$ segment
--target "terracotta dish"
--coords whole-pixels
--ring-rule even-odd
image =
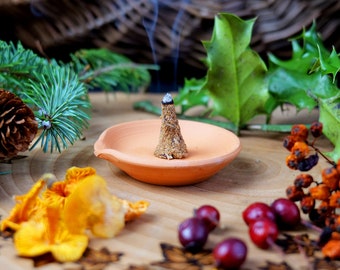
[[[158,142],[161,123],[160,119],[142,120],[127,122],[113,126],[105,130],[94,144],[94,154],[98,157],[109,161],[136,180],[152,184],[177,186],[197,183],[207,179],[223,168],[228,164],[237,156],[241,149],[240,140],[234,133],[219,127],[212,125],[193,121],[179,120],[182,134],[188,149],[189,155],[183,159],[176,159],[168,160],[155,157],[153,153]]]

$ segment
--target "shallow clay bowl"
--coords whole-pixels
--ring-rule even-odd
[[[174,186],[185,185],[197,183],[207,179],[223,168],[228,164],[237,156],[241,149],[239,138],[233,133],[222,128],[212,125],[193,121],[181,120],[179,122],[181,132],[188,149],[188,156],[183,159],[175,159],[169,160],[158,158],[153,154],[158,142],[161,124],[161,119],[155,119],[153,120],[142,120],[127,122],[113,126],[105,130],[94,144],[94,154],[98,157],[109,161],[136,180],[152,184]]]

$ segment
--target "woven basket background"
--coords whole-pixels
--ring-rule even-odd
[[[340,0],[334,0],[196,0],[82,0],[0,0],[0,38],[6,40],[20,40],[24,45],[37,51],[43,52],[50,57],[63,58],[71,52],[81,48],[105,47],[129,57],[134,61],[141,63],[153,63],[153,57],[148,37],[145,30],[145,25],[149,25],[155,14],[155,3],[158,3],[158,18],[153,37],[158,63],[165,64],[171,62],[176,52],[173,40],[180,40],[178,64],[200,70],[205,68],[201,61],[205,54],[201,41],[210,39],[215,15],[219,12],[231,12],[245,19],[257,17],[253,33],[252,48],[263,55],[270,51],[281,57],[289,56],[291,47],[287,39],[299,33],[303,27],[308,27],[315,19],[319,30],[327,46],[335,45],[339,52]],[[179,18],[177,32],[172,31],[177,18]]]

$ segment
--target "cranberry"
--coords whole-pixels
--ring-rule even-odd
[[[247,247],[245,243],[241,239],[235,238],[227,238],[220,242],[214,247],[213,251],[213,255],[215,263],[218,268],[229,269],[237,269],[243,264],[246,259],[247,253]]]
[[[216,228],[219,223],[220,219],[220,214],[218,210],[213,206],[209,205],[202,205],[202,206],[195,210],[194,216],[198,218],[203,219],[206,223],[208,227],[209,231],[211,231]]]
[[[249,234],[251,239],[255,245],[262,249],[268,249],[276,240],[278,236],[279,232],[278,228],[276,224],[273,220],[266,218],[261,218],[256,220],[249,224]]]
[[[179,225],[178,230],[178,238],[183,247],[188,250],[192,252],[196,252],[203,248],[207,240],[209,232],[208,228],[205,222],[201,219],[194,217],[192,217],[185,220]]]
[[[301,220],[300,211],[297,205],[292,201],[286,198],[277,198],[271,205],[276,217],[276,221],[278,226],[283,229],[290,229],[297,226],[297,225],[301,223]]]
[[[269,205],[262,202],[255,202],[251,204],[242,212],[243,219],[248,226],[251,222],[252,222],[260,218],[268,218],[274,221],[275,219],[275,215],[272,209]]]

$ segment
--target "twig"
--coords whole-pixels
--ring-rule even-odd
[[[322,156],[326,161],[328,163],[333,166],[336,166],[336,162],[335,162],[331,160],[323,153],[318,148],[313,145],[315,144],[309,144],[309,146],[313,148],[315,152],[316,152]]]

